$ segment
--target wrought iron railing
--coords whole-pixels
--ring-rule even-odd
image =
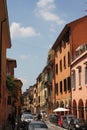
[[[87,51],[87,42],[85,45],[81,45],[81,47],[79,47],[78,51],[77,49],[75,54],[76,55],[72,56],[72,61],[73,61],[81,55],[86,51]]]

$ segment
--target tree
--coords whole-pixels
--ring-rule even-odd
[[[17,85],[15,81],[13,76],[8,75],[6,79],[6,86],[9,92],[11,93],[12,97],[17,99],[18,95],[17,90]]]

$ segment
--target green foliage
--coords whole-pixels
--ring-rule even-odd
[[[11,93],[12,97],[16,98],[16,100],[18,96],[17,89],[17,83],[15,81],[13,76],[7,76],[6,81],[6,86],[9,92]]]
[[[15,87],[15,83],[12,76],[7,76],[6,81],[6,86],[9,91],[13,91],[14,87]]]

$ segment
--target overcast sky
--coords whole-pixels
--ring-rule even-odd
[[[7,57],[11,58],[16,60],[17,64],[17,68],[15,68],[15,77],[21,79],[23,83],[22,89],[24,93],[28,87],[35,84],[36,83],[36,79],[46,65],[47,63],[47,58],[48,52],[50,48],[54,43],[59,35],[66,24],[77,19],[86,15],[87,15],[87,11],[85,11],[87,8],[87,1],[85,0],[7,0],[7,5],[9,21],[10,32],[11,40],[12,47],[11,48],[7,50]]]

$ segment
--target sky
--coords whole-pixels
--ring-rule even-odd
[[[22,92],[25,92],[28,88],[36,83],[36,80],[39,75],[47,64],[47,58],[49,50],[55,42],[57,38],[66,24],[86,15],[87,15],[87,0],[7,0],[7,5],[9,24],[10,31],[11,43],[12,45],[10,49],[7,49],[7,57],[10,58],[15,59],[17,63],[17,67],[14,69],[15,75],[15,77],[21,80],[23,84],[22,88]]]

